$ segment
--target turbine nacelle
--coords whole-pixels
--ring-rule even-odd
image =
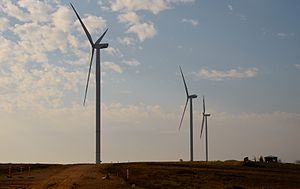
[[[95,44],[94,43],[93,48],[98,49],[103,49],[108,47],[108,43],[103,43],[99,44]]]
[[[192,99],[193,98],[197,98],[197,95],[195,94],[191,95],[190,95],[187,97]]]
[[[203,113],[203,116],[209,117],[211,114],[207,114]]]

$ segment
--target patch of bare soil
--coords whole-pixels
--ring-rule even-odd
[[[7,176],[0,176],[0,189],[16,188],[25,189],[75,189],[79,188],[98,189],[113,189],[130,188],[128,184],[118,177],[112,176],[106,177],[108,176],[100,172],[101,165],[88,165],[75,165],[59,166],[55,168],[50,168],[32,172],[30,176],[25,174],[17,173],[12,176],[12,178],[8,178]]]

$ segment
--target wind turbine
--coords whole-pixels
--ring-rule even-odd
[[[205,126],[206,134],[205,132],[206,138],[206,161],[208,161],[208,134],[207,121],[207,117],[211,116],[209,115],[211,114],[207,114],[205,111],[205,100],[203,95],[203,116],[201,130],[200,137],[201,139],[204,125],[205,122]]]
[[[101,81],[101,77],[100,56],[100,49],[106,48],[108,47],[108,43],[100,43],[102,39],[106,33],[108,29],[105,30],[105,31],[98,40],[94,43],[90,34],[72,4],[70,2],[70,4],[76,15],[81,24],[82,27],[91,45],[92,49],[88,75],[86,86],[84,99],[83,104],[84,105],[85,105],[90,75],[93,58],[94,52],[96,48],[96,164],[100,164],[101,162],[101,146],[100,141],[101,143],[100,137],[101,115],[101,90],[100,92],[101,86],[100,87]]]
[[[180,123],[179,130],[180,130],[185,113],[188,101],[190,101],[190,161],[193,161],[193,107],[192,100],[195,98],[197,98],[197,95],[195,94],[190,95],[188,91],[188,90],[183,73],[181,67],[179,66],[183,81],[186,93],[187,96],[186,101],[183,112]]]

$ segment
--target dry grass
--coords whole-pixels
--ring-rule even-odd
[[[255,162],[246,163],[234,161],[221,162],[221,161],[213,162],[149,162],[131,163],[109,164],[103,164],[95,166],[94,164],[78,165],[62,165],[40,164],[31,164],[31,175],[29,178],[26,172],[28,167],[26,164],[0,164],[0,188],[30,188],[34,186],[39,186],[35,188],[52,188],[51,184],[55,184],[54,188],[65,186],[66,189],[70,186],[77,188],[112,188],[116,189],[131,188],[132,183],[136,185],[135,189],[166,189],[170,188],[174,189],[215,188],[299,188],[300,184],[300,165],[275,163],[271,164]],[[13,178],[7,178],[8,167],[12,167]],[[109,173],[110,179],[102,180],[102,177]],[[129,169],[129,179],[126,178],[126,170]],[[23,167],[23,173],[20,173],[20,167]]]
[[[55,164],[0,164],[0,176],[7,175],[10,166],[12,174],[20,174],[22,170],[23,173],[29,171],[29,166],[31,172],[33,171],[37,171],[45,169],[53,168],[57,168],[62,166],[63,165]]]
[[[0,189],[5,188],[26,188],[31,185],[42,180],[47,177],[51,176],[52,173],[61,171],[62,170],[70,166],[70,165],[47,164],[0,164]],[[10,166],[11,170],[11,176],[10,178],[8,172]],[[29,165],[30,167],[30,173],[29,170]]]
[[[233,162],[225,162],[217,161],[215,162],[189,162],[143,163],[132,163],[110,164],[105,165],[103,172],[104,171],[111,174],[117,175],[122,178],[130,185],[134,183],[141,188],[157,189],[168,188],[176,189],[187,188],[251,188],[299,188],[300,184],[300,166],[293,164],[270,164],[254,162],[246,164],[246,165],[241,162],[231,161]],[[126,178],[126,170],[129,169],[129,179]]]

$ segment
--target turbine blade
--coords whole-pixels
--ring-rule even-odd
[[[204,125],[204,121],[205,117],[203,113],[202,125],[201,128],[200,139],[202,136],[202,134]]]
[[[92,48],[92,52],[90,62],[88,75],[87,82],[86,86],[84,99],[83,104],[84,107],[85,105],[86,99],[88,87],[90,76],[91,69],[93,58],[94,52],[94,48]]]
[[[179,65],[180,70],[183,80],[185,88],[185,89],[187,96],[188,97],[189,96],[188,91],[188,90],[185,80],[181,67]]]
[[[203,113],[205,113],[205,100],[203,95]]]
[[[86,35],[88,38],[92,46],[94,45],[93,42],[92,38],[90,34],[85,26],[77,12],[71,2],[70,4],[71,6],[80,22],[82,27],[83,27],[84,31],[85,31]]]
[[[95,44],[99,44],[104,36],[108,30],[108,28],[107,28],[100,38],[95,42]]]
[[[184,108],[183,112],[180,123],[179,130],[180,130],[183,120],[185,113],[187,105],[189,99],[187,98]]]

